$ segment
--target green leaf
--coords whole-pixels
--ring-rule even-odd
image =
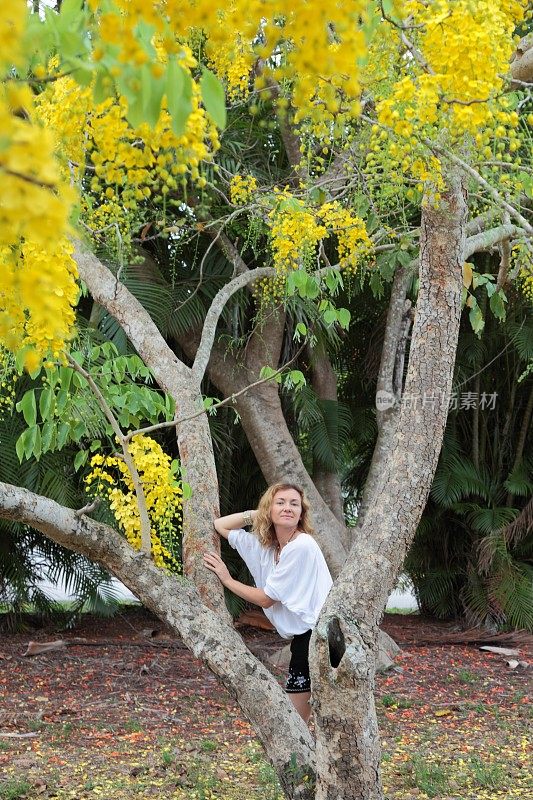
[[[262,379],[269,379],[273,377],[278,384],[281,383],[281,373],[276,374],[276,370],[269,366],[263,366],[260,371],[259,376]]]
[[[34,425],[26,430],[24,440],[24,455],[28,460],[37,449],[38,456],[39,458],[41,451],[41,439],[39,426]]]
[[[181,486],[182,490],[182,497],[184,501],[190,499],[192,495],[192,490],[189,484],[185,482],[182,482]]]
[[[144,121],[144,105],[142,92],[140,92],[130,100],[128,100],[128,106],[126,116],[128,122],[132,128],[137,129]]]
[[[476,272],[472,272],[472,283],[474,289],[481,285],[483,285],[489,282],[489,277],[484,274],[480,274]]]
[[[306,297],[310,299],[315,299],[320,293],[320,289],[318,281],[314,276],[307,275],[305,287],[305,296],[303,293],[301,297]]]
[[[24,441],[27,430],[25,430],[17,439],[15,447],[17,456],[20,462],[22,462],[24,454],[25,445]]]
[[[167,107],[172,119],[179,114],[183,103],[186,102],[183,96],[185,84],[185,73],[178,63],[176,58],[174,57],[169,60],[166,77],[166,87]]]
[[[74,69],[71,74],[74,80],[81,86],[85,87],[90,85],[93,79],[95,66],[92,62],[78,57],[73,57],[69,59],[69,66]]]
[[[220,80],[210,71],[204,68],[200,84],[203,103],[207,111],[215,123],[219,128],[224,129],[226,125],[226,111],[225,94],[223,86]]]
[[[78,442],[86,433],[86,425],[84,421],[80,419],[74,426],[70,432],[70,437],[73,441]]]
[[[337,318],[339,323],[343,329],[348,330],[351,318],[351,314],[349,310],[345,308],[338,308],[337,311]]]
[[[17,370],[20,374],[23,371],[24,367],[25,358],[28,352],[33,349],[30,345],[26,345],[15,353],[15,362]]]
[[[396,252],[384,253],[378,255],[376,262],[381,275],[387,282],[391,281],[394,275],[396,267]]]
[[[88,456],[88,450],[80,450],[76,455],[74,461],[74,468],[76,472],[86,463]]]
[[[57,447],[59,450],[62,449],[66,442],[69,435],[70,430],[70,426],[66,422],[62,422],[59,427],[58,431],[57,440]]]
[[[32,433],[33,445],[32,452],[36,459],[39,460],[42,451],[41,442],[41,433],[40,428],[37,424],[31,430],[33,431],[35,428],[35,434]]]
[[[488,297],[491,298],[496,291],[496,285],[488,281],[485,285],[485,289]]]
[[[325,276],[325,282],[327,287],[331,294],[334,294],[338,290],[339,286],[339,282],[340,272],[333,270],[328,270]]]
[[[53,411],[52,402],[54,398],[54,394],[50,388],[48,386],[42,390],[39,400],[39,410],[41,418],[44,421],[51,417],[53,415]]]
[[[62,391],[68,392],[72,380],[73,372],[72,368],[66,367],[60,367],[59,372],[59,378]],[[73,359],[75,354],[72,354]]]
[[[65,389],[61,389],[57,396],[56,401],[55,413],[58,417],[62,414],[65,409],[66,405],[68,401],[68,393]]]
[[[469,314],[469,318],[473,331],[479,336],[480,336],[485,324],[481,310],[476,303],[471,309]]]
[[[370,276],[369,283],[371,290],[375,298],[382,298],[384,291],[383,286],[383,282],[381,276],[377,270],[372,271]]]
[[[337,320],[337,313],[335,307],[329,306],[323,313],[323,318],[325,322],[328,326],[334,324]]]
[[[306,380],[304,374],[299,370],[291,370],[288,374],[289,381],[293,386],[297,388],[306,385]]]
[[[145,121],[153,128],[156,124],[159,118],[161,109],[161,102],[166,89],[166,82],[163,77],[157,78],[152,75],[149,65],[144,65],[142,71],[142,79],[143,89],[142,93],[143,103],[143,109]]]
[[[41,438],[41,445],[43,453],[53,449],[55,442],[55,437],[56,427],[53,421],[47,420],[42,427]]]
[[[16,405],[16,409],[22,412],[26,424],[30,427],[36,424],[37,413],[34,389],[26,391],[23,397]]]
[[[307,334],[307,327],[303,322],[299,322],[296,326],[296,332],[301,336],[306,336]]]
[[[412,257],[409,252],[401,249],[396,252],[396,257],[402,266],[407,266],[412,262]]]
[[[495,292],[490,298],[490,307],[495,317],[501,320],[504,320],[506,316],[506,311],[503,300],[501,296],[500,292]]]
[[[107,70],[100,69],[96,76],[93,89],[93,98],[96,105],[100,104],[106,99],[114,94],[114,84]]]

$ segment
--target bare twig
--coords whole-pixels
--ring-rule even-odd
[[[92,513],[97,507],[100,503],[100,498],[96,497],[91,503],[87,504],[83,507],[75,511],[76,516],[80,517],[81,515]]]

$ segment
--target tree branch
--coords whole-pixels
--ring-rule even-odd
[[[503,241],[523,236],[524,232],[522,227],[517,226],[511,223],[508,223],[469,237],[466,241],[465,250],[465,260],[473,254],[477,252],[488,250]]]
[[[223,226],[210,226],[204,230],[217,242],[219,247],[233,267],[236,274],[242,274],[248,271],[248,266],[242,258],[237,248],[223,230]]]
[[[143,486],[132,456],[128,446],[129,438],[125,437],[111,409],[91,375],[73,359],[69,353],[64,353],[72,369],[82,376],[87,382],[97,401],[109,422],[122,449],[123,457],[130,474],[136,495],[141,527],[141,551],[149,555],[151,551],[151,528]]]
[[[145,363],[150,367],[159,386],[178,402],[181,391],[190,384],[191,371],[176,355],[168,345],[148,313],[141,304],[133,295],[94,254],[87,250],[77,239],[74,243],[74,255],[80,277],[87,285],[93,298],[97,302],[116,318],[125,331],[129,339]]]
[[[202,380],[208,363],[215,336],[218,321],[227,302],[234,293],[248,284],[253,282],[260,278],[275,275],[275,270],[269,266],[247,271],[240,274],[219,290],[212,302],[205,319],[200,342],[192,368],[192,374],[198,383]]]

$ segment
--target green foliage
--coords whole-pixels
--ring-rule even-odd
[[[16,451],[20,461],[33,457],[38,460],[43,453],[58,451],[69,445],[98,440],[102,436],[113,440],[114,432],[86,379],[70,366],[51,365],[44,368],[41,387],[28,389],[15,407],[23,414],[27,427],[20,435],[16,444]],[[151,423],[173,419],[174,405],[170,399],[145,384],[152,380],[150,372],[137,355],[120,355],[116,347],[110,342],[93,345],[89,342],[80,342],[82,349],[72,351],[71,356],[94,380],[112,413],[123,430],[137,429],[145,419]],[[76,454],[75,467],[80,468],[88,458],[87,449]]]

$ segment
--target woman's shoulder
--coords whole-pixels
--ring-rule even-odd
[[[302,549],[306,549],[311,551],[320,550],[320,549],[315,539],[312,535],[305,532],[300,532],[296,538],[295,537],[294,543]]]

